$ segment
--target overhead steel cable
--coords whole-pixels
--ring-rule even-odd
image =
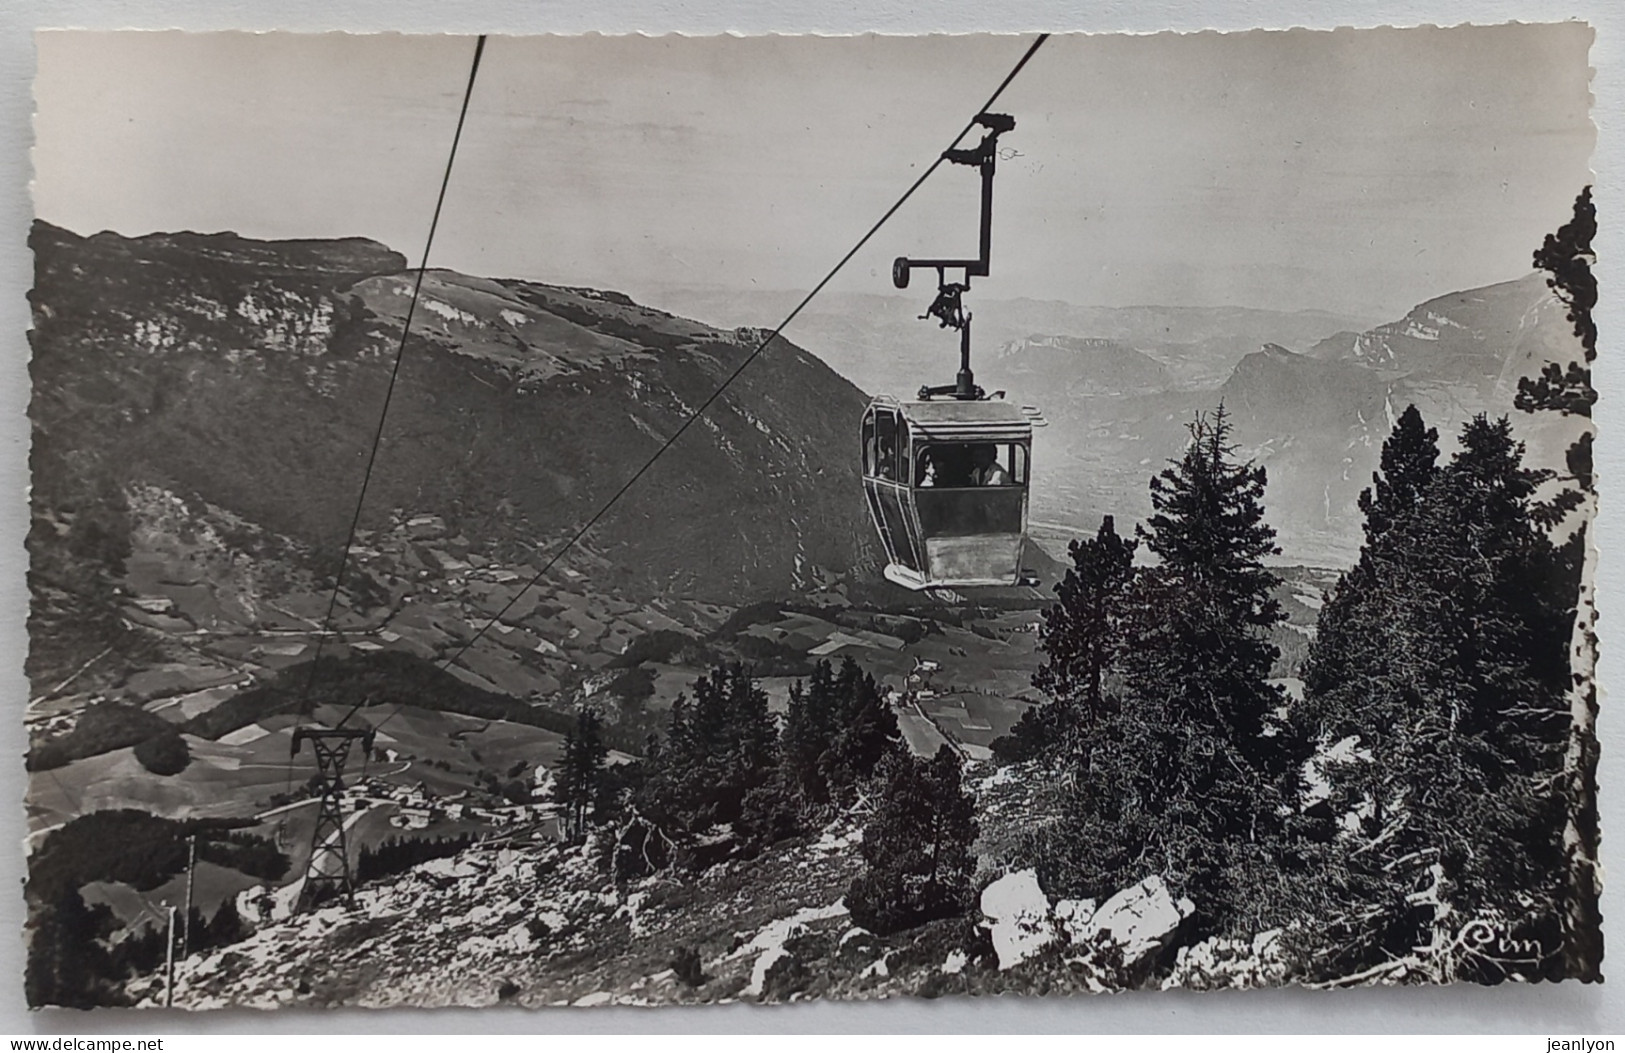
[[[442,211],[487,38],[483,33],[478,37],[454,133],[419,265],[416,274],[402,329],[352,517],[327,608],[317,638],[317,645],[299,702],[299,710],[303,710],[313,691],[326,638],[332,632],[332,621],[352,550],[381,443],[387,416],[399,375],[409,335],[419,301],[429,258]]]
[[[503,607],[480,626],[473,636],[439,664],[442,671],[450,668],[571,550],[721,396],[728,388],[770,345],[782,332],[915,193],[977,124],[977,117],[989,110],[1048,38],[1048,32],[1038,36],[985,102],[976,111],[944,152],[940,153],[921,174],[793,309],[682,423],[640,467],[569,538]],[[405,703],[398,703],[375,728],[381,727],[396,716]],[[359,702],[345,717],[341,725],[362,707]]]

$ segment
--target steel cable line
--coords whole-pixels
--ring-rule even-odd
[[[947,151],[943,151],[794,308],[683,422],[646,461],[547,561],[537,572],[498,612],[483,623],[470,639],[438,664],[442,672],[453,665],[573,548],[682,436],[761,354],[946,160]],[[1041,33],[988,98],[950,143],[947,150],[953,150],[976,125],[976,118],[991,107],[1049,37],[1049,33]],[[396,716],[405,703],[401,701],[374,728],[381,728]],[[363,706],[358,702],[340,722],[340,727]]]
[[[409,334],[419,301],[429,258],[442,211],[487,38],[484,33],[478,36],[452,141],[408,306],[360,487],[328,605],[317,638],[317,645],[296,711],[302,713],[311,698],[327,636],[331,633],[333,615],[354,544],[367,493],[377,460],[388,412],[397,383]],[[286,793],[291,791],[293,759],[290,751]]]

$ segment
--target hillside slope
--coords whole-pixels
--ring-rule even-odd
[[[348,527],[406,311],[412,279],[401,256],[369,241],[261,242],[230,235],[161,234],[131,239],[106,232],[87,239],[40,222],[30,236],[38,266],[33,301],[36,554],[63,532],[42,519],[90,508],[118,519],[122,490],[143,482],[195,497],[312,548],[330,567]],[[544,553],[608,498],[754,348],[757,334],[722,331],[636,305],[620,295],[432,271],[426,279],[383,436],[362,529],[387,528],[391,509],[443,516],[450,533],[497,544],[515,557]],[[587,543],[640,593],[734,598],[795,588],[814,566],[842,572],[860,564],[868,540],[849,434],[863,407],[863,393],[803,351],[780,341],[758,359],[595,530]]]

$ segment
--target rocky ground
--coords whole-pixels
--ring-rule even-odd
[[[1156,876],[1101,901],[1048,901],[1031,870],[1004,868],[996,841],[981,845],[982,890],[970,915],[883,937],[853,924],[842,898],[860,866],[861,812],[748,860],[730,860],[696,875],[669,873],[619,885],[608,876],[606,835],[574,847],[510,836],[360,889],[351,906],[336,904],[281,920],[262,920],[250,939],[179,963],[173,1003],[195,1011],[226,1007],[450,1005],[640,1005],[724,1001],[792,1001],[805,998],[1104,991],[1144,985],[1216,987],[1280,983],[1285,976],[1278,931],[1247,940],[1209,940],[1171,952],[1194,905],[1174,898]],[[1029,774],[972,765],[972,782],[986,820],[1041,820],[1042,801],[1020,798]],[[161,975],[134,982],[129,992],[143,1005],[165,1002]],[[241,893],[242,913],[253,919],[260,890]]]

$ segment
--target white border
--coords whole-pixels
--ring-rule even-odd
[[[34,28],[259,29],[436,32],[893,32],[1081,30],[1098,32],[1481,23],[1584,19],[1598,31],[1592,53],[1600,257],[1598,457],[1602,503],[1598,539],[1604,554],[1598,592],[1604,638],[1600,676],[1604,684],[1625,682],[1625,602],[1625,527],[1615,497],[1625,491],[1625,277],[1625,201],[1620,152],[1625,115],[1625,5],[1615,0],[1372,0],[1317,3],[1312,0],[1099,0],[1089,11],[1062,0],[867,0],[577,0],[465,0],[456,4],[426,0],[139,0],[7,1],[0,9],[0,286],[0,490],[0,591],[0,693],[14,717],[0,721],[0,741],[14,761],[0,773],[0,843],[19,845],[23,834],[22,720],[27,510],[27,303],[32,266],[25,241],[32,215],[29,193]],[[1625,1002],[1609,984],[1314,992],[1296,990],[1238,993],[1141,992],[1101,997],[956,999],[663,1009],[302,1011],[209,1013],[25,1011],[22,996],[22,856],[19,848],[0,857],[0,1032],[87,1033],[676,1032],[1520,1032],[1562,1034],[1625,1033]],[[1615,876],[1602,905],[1607,920],[1625,919],[1625,833],[1620,804],[1625,771],[1625,724],[1605,697],[1602,717],[1604,858]],[[1625,984],[1625,926],[1605,923],[1609,946],[1603,970]]]

